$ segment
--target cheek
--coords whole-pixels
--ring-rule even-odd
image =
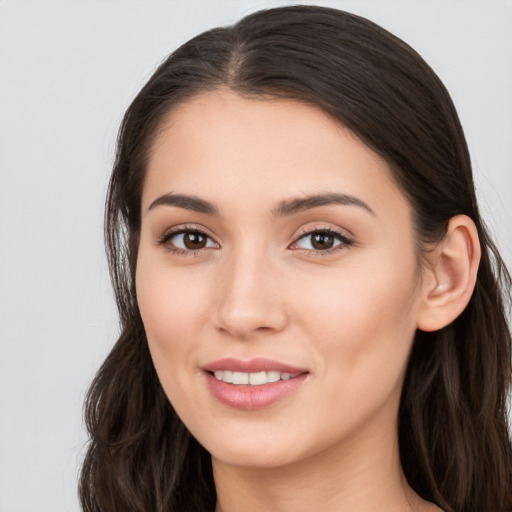
[[[140,264],[137,269],[137,299],[144,326],[153,363],[163,390],[175,410],[186,424],[190,423],[190,404],[197,390],[191,384],[191,377],[199,372],[196,357],[200,337],[198,333],[202,328],[204,321],[201,312],[201,290],[191,281],[183,278],[182,274],[170,272],[165,266],[153,264],[140,258]]]
[[[313,299],[304,304],[304,310],[308,311],[308,330],[315,334],[324,361],[331,361],[327,369],[336,375],[331,376],[343,382],[350,380],[351,386],[359,387],[361,392],[373,383],[389,387],[395,385],[403,374],[416,328],[415,312],[418,281],[414,256],[399,261],[382,258],[374,258],[373,265],[368,261],[345,267],[334,277],[309,296]]]
[[[200,280],[190,280],[186,272],[174,271],[150,257],[146,258],[143,251],[139,256],[136,279],[137,299],[155,368],[166,391],[171,384],[180,379],[184,373],[194,367],[195,362],[193,358],[199,338],[198,334],[204,325],[205,300],[207,296],[207,290]]]

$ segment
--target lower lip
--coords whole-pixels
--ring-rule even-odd
[[[308,374],[304,373],[290,379],[259,385],[235,385],[219,380],[207,371],[206,376],[208,387],[213,396],[222,403],[233,408],[247,410],[255,410],[267,407],[277,402],[291,394],[299,388],[305,381]]]

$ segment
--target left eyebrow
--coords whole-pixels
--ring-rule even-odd
[[[304,197],[285,200],[281,201],[276,207],[270,210],[274,218],[286,216],[302,211],[322,206],[333,205],[344,205],[360,207],[375,216],[373,209],[363,201],[354,196],[341,193],[322,193]]]

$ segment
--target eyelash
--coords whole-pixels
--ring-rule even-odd
[[[327,256],[342,250],[353,245],[353,241],[341,233],[331,228],[315,228],[317,229],[306,230],[298,236],[292,246],[297,244],[301,240],[313,235],[322,234],[331,236],[341,242],[332,248],[323,250],[307,249],[294,249],[303,251],[316,256]],[[199,256],[207,249],[203,248],[199,249],[183,249],[172,246],[169,242],[177,235],[189,233],[200,235],[212,240],[206,233],[194,227],[188,227],[186,226],[168,231],[158,240],[158,244],[165,247],[167,251],[179,256]]]

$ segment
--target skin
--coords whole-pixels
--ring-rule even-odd
[[[166,394],[186,426],[211,454],[218,496],[217,511],[311,511],[347,511],[434,511],[440,509],[420,499],[407,485],[400,466],[397,439],[397,413],[406,364],[419,320],[425,321],[425,297],[436,281],[423,275],[415,249],[410,206],[391,178],[387,163],[345,128],[317,108],[289,100],[248,100],[224,89],[199,95],[176,108],[165,121],[152,149],[142,194],[142,224],[136,276],[137,297],[155,367]],[[235,409],[219,402],[207,389],[203,366],[226,356],[245,360],[262,356],[308,370],[307,379],[295,392],[267,408],[251,411]],[[347,194],[364,202],[371,210],[352,204],[330,204],[275,217],[272,212],[281,201],[325,192]],[[149,207],[154,201],[168,193],[192,195],[215,204],[218,216],[166,204]],[[173,252],[183,241],[180,235],[159,243],[170,228],[196,228],[209,237],[204,249]],[[331,253],[313,248],[307,232],[329,228],[352,241]]]

